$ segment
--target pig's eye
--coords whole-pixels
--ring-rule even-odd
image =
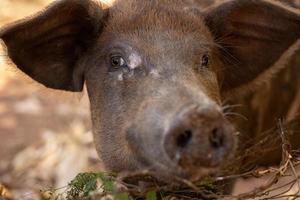
[[[205,55],[203,55],[201,63],[201,67],[203,68],[207,68],[209,65],[209,57],[206,53]]]
[[[123,58],[120,56],[112,56],[110,59],[110,63],[112,68],[114,68],[111,70],[117,70],[125,66],[126,66],[126,62],[125,62],[124,58]]]

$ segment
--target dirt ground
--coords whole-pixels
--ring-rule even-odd
[[[2,48],[0,60],[0,132],[1,141],[0,152],[0,156],[1,160],[6,159],[11,159],[13,154],[17,151],[25,147],[28,143],[35,142],[40,137],[40,133],[46,130],[52,130],[56,132],[63,129],[62,125],[74,120],[74,118],[79,117],[83,120],[87,117],[88,113],[81,113],[81,116],[77,115],[71,115],[72,112],[76,112],[76,108],[69,104],[68,103],[68,94],[65,94],[65,98],[60,98],[62,95],[56,95],[57,91],[51,91],[38,84],[33,82],[23,74],[22,74],[15,69],[6,56],[6,53]],[[1,0],[0,5],[0,25],[2,25],[31,14],[42,8],[46,4],[51,1],[31,0]]]
[[[38,187],[52,187],[61,184],[69,179],[81,171],[88,170],[91,162],[97,166],[97,161],[93,146],[91,132],[90,133],[89,107],[86,93],[76,94],[66,93],[47,89],[31,80],[23,74],[17,70],[7,57],[3,45],[0,49],[0,182],[10,188],[20,190],[19,194],[24,193],[24,190],[30,192]],[[0,0],[0,26],[32,14],[40,10],[46,5],[53,1],[50,0]],[[85,145],[87,153],[84,154],[76,147]],[[75,163],[77,165],[71,170],[68,168]],[[59,174],[64,174],[62,180]],[[81,155],[81,159],[77,158]],[[52,171],[56,171],[54,175]]]

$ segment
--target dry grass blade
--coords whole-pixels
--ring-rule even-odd
[[[234,178],[243,177],[247,177],[251,176],[259,178],[266,175],[272,175],[270,179],[264,184],[260,186],[249,192],[241,194],[231,198],[238,199],[252,199],[257,198],[264,197],[264,199],[277,199],[288,198],[295,199],[299,197],[300,186],[299,177],[297,173],[295,167],[299,164],[299,160],[295,157],[294,159],[293,155],[298,155],[299,151],[293,151],[289,140],[287,128],[291,128],[300,127],[300,122],[298,117],[294,120],[285,125],[284,126],[282,120],[278,120],[278,137],[281,141],[282,155],[282,159],[279,168],[271,168],[263,170],[254,170],[238,175],[233,175],[225,177],[220,177],[219,180],[224,180]],[[294,177],[293,181],[276,188],[271,189],[280,179],[286,175],[288,169],[291,170]],[[255,147],[249,150],[248,153],[252,152],[253,154],[258,155],[256,151],[260,151],[263,149],[261,145],[266,145],[266,141],[271,141],[268,138]],[[287,190],[274,195],[270,195],[271,192],[275,192],[287,186],[289,186]],[[297,189],[295,193],[290,195],[285,195],[296,185],[297,185]],[[273,141],[276,140],[272,134],[265,134],[273,137]]]
[[[284,124],[282,120],[278,121],[277,129],[270,130],[263,135],[260,143],[250,148],[244,156],[252,158],[252,156],[257,156],[262,150],[271,151],[275,149],[271,146],[277,143],[277,144],[281,145],[282,159],[278,168],[270,168],[261,170],[253,168],[244,172],[244,173],[213,178],[199,182],[192,183],[186,180],[177,178],[178,185],[171,185],[162,183],[153,177],[150,170],[129,174],[124,174],[118,177],[116,180],[122,191],[128,192],[133,198],[143,198],[150,191],[154,191],[162,197],[165,197],[177,199],[238,199],[242,200],[247,199],[261,198],[266,199],[294,199],[299,198],[299,193],[300,187],[299,176],[296,171],[295,167],[300,164],[300,160],[298,159],[300,152],[299,150],[293,150],[289,141],[290,131],[299,129],[300,125],[299,117],[292,121]],[[250,177],[261,178],[266,176],[271,176],[267,182],[254,189],[251,191],[234,196],[224,195],[222,191],[225,185],[221,185],[228,181],[239,178]],[[275,187],[273,186],[282,178],[287,176],[293,176],[293,180],[285,184]],[[297,189],[292,195],[291,193],[292,189],[297,185]],[[236,160],[238,161],[245,159],[242,156]],[[275,138],[273,133],[277,133]],[[291,174],[288,174],[288,169]]]

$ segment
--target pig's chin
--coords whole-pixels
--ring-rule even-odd
[[[208,176],[214,176],[218,174],[223,166],[221,163],[218,165],[210,166],[210,167],[198,165],[196,166],[191,165],[191,166],[183,168],[178,165],[175,163],[169,163],[167,164],[163,162],[158,161],[163,158],[163,153],[160,158],[154,159],[149,160],[150,165],[148,166],[141,166],[141,171],[149,171],[149,173],[157,179],[162,182],[174,184],[181,184],[186,180],[193,182],[199,181],[200,180]]]
[[[213,176],[217,174],[220,170],[220,167],[192,167],[188,169],[183,169],[179,167],[174,168],[165,166],[167,167],[156,167],[156,169],[149,170],[150,173],[156,178],[160,181],[162,182],[174,184],[182,184],[186,180],[193,182],[199,181],[200,180],[205,177],[209,176]]]
[[[217,168],[195,168],[183,171],[182,170],[178,170],[177,172],[170,173],[168,179],[166,179],[172,182],[172,183],[176,182],[179,183],[183,183],[183,180],[188,180],[192,182],[194,182],[198,181],[207,176],[215,175],[218,172],[219,168],[215,167]],[[160,176],[163,177],[164,175]]]
[[[187,180],[193,182],[199,181],[204,178],[208,176],[214,177],[218,176],[222,173],[222,169],[226,168],[228,164],[228,160],[232,160],[235,151],[233,146],[233,150],[229,154],[225,155],[222,159],[218,157],[215,157],[214,161],[209,163],[201,162],[195,162],[197,163],[192,162],[187,164],[183,167],[178,164],[180,163],[173,162],[169,160],[165,153],[162,153],[158,156],[152,157],[148,155],[148,166],[144,166],[143,169],[150,169],[149,172],[159,180],[163,182],[175,184],[178,183],[178,184],[183,183],[183,180]]]

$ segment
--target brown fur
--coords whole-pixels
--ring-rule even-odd
[[[0,36],[7,46],[9,55],[18,68],[47,87],[72,91],[81,91],[85,79],[87,86],[91,104],[94,137],[97,150],[108,169],[115,171],[132,171],[146,169],[153,170],[160,177],[165,177],[171,180],[176,176],[194,180],[208,174],[215,173],[224,166],[233,154],[235,147],[234,129],[225,118],[226,113],[222,113],[222,105],[225,100],[234,104],[242,104],[246,107],[238,111],[250,119],[246,124],[233,119],[233,124],[241,133],[240,147],[247,138],[256,138],[258,133],[274,126],[272,119],[288,116],[291,120],[299,108],[296,98],[299,98],[299,79],[296,72],[299,68],[295,59],[296,64],[291,64],[285,60],[294,55],[296,48],[293,44],[300,38],[300,14],[299,10],[277,2],[266,0],[234,0],[222,1],[170,0],[119,0],[112,7],[105,9],[102,5],[89,0],[63,0],[52,5],[44,12],[0,30]],[[169,153],[177,155],[177,149],[170,145],[169,134],[178,132],[181,128],[187,126],[195,127],[196,131],[188,148],[178,154],[178,163],[172,160],[164,148],[168,147]],[[212,149],[207,138],[215,126],[223,131],[225,144],[221,149]],[[128,63],[127,69],[112,69],[110,63],[111,55],[121,55]],[[283,96],[278,88],[284,87],[290,90]],[[203,66],[203,58],[209,57],[209,67]],[[265,83],[269,86],[262,91],[256,89]],[[281,103],[287,107],[278,107]],[[184,112],[193,113],[186,116]],[[289,5],[297,5],[289,1]],[[269,95],[266,99],[266,89]],[[278,99],[279,94],[284,98]]]

